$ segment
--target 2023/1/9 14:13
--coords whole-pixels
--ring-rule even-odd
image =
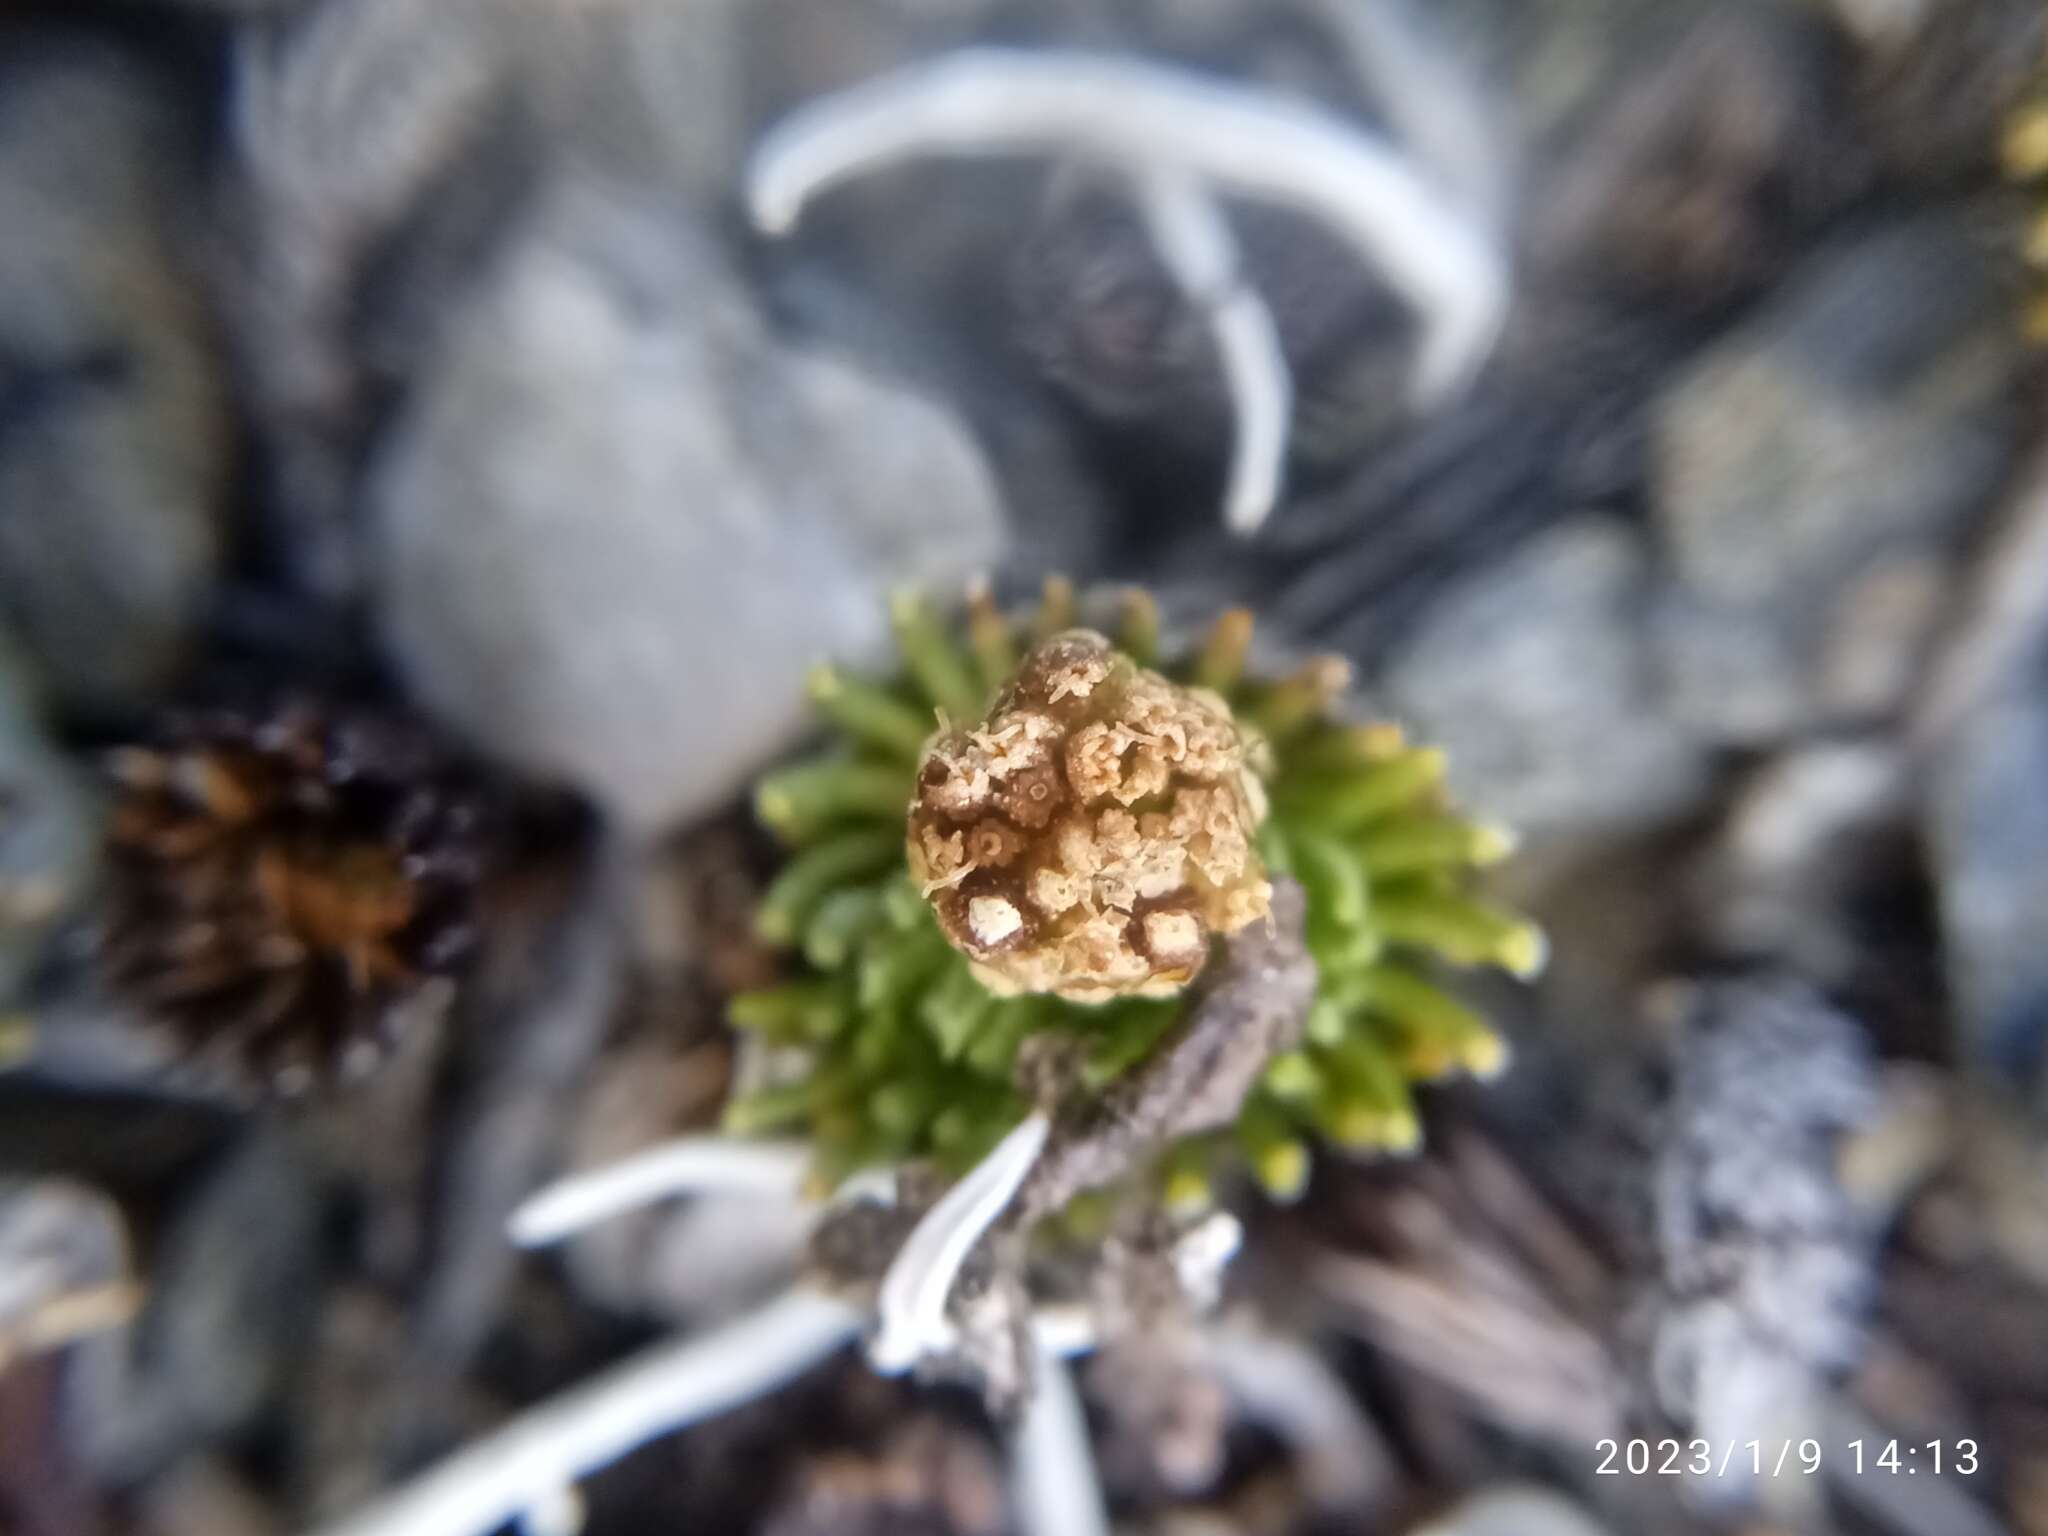
[[[1602,1456],[1595,1475],[1730,1476],[1810,1476],[1821,1471],[1824,1449],[1819,1439],[1729,1441],[1722,1445],[1702,1438],[1688,1440],[1662,1439],[1599,1440],[1594,1449]],[[1841,1447],[1850,1456],[1853,1473],[1972,1475],[1979,1469],[1978,1444],[1973,1440],[1913,1442],[1854,1440]]]

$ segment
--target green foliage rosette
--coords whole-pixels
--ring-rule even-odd
[[[948,941],[905,865],[906,817],[922,752],[937,725],[976,719],[1032,643],[1075,622],[1073,590],[1055,579],[1033,615],[1014,621],[980,590],[952,624],[915,596],[899,597],[891,615],[903,666],[896,677],[866,680],[826,666],[813,674],[809,692],[833,739],[823,754],[773,772],[756,786],[756,813],[789,853],[755,914],[759,935],[789,952],[789,980],[733,999],[730,1018],[758,1047],[726,1121],[732,1131],[808,1137],[826,1185],[864,1167],[926,1157],[955,1172],[980,1159],[1030,1108],[1014,1080],[1020,1046],[1047,1030],[1073,1038],[1084,1057],[1086,1087],[1102,1089],[1142,1063],[1180,1017],[1193,993],[1086,1004],[1047,996],[993,996]],[[1531,923],[1472,896],[1473,872],[1512,851],[1509,833],[1448,806],[1441,751],[1408,743],[1395,725],[1354,723],[1338,714],[1349,671],[1337,658],[1317,657],[1285,676],[1264,677],[1248,664],[1253,619],[1241,609],[1223,613],[1191,652],[1162,655],[1157,607],[1145,592],[1126,591],[1111,634],[1122,653],[1180,683],[1208,689],[1229,703],[1270,806],[1256,841],[1269,872],[1293,875],[1307,892],[1307,942],[1319,972],[1303,1043],[1271,1060],[1230,1132],[1188,1139],[1167,1150],[1161,1171],[1169,1204],[1198,1205],[1225,1161],[1238,1155],[1273,1197],[1292,1198],[1306,1183],[1312,1138],[1346,1149],[1400,1152],[1419,1145],[1414,1087],[1458,1073],[1488,1076],[1504,1065],[1504,1046],[1486,1022],[1432,979],[1439,966],[1496,966],[1525,978],[1541,969],[1545,943]]]

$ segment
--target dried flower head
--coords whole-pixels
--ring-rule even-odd
[[[1315,966],[1313,1007],[1294,1044],[1272,1043],[1234,1117],[1157,1149],[1156,1164],[1170,1205],[1198,1205],[1217,1166],[1236,1153],[1279,1198],[1303,1188],[1311,1134],[1348,1149],[1406,1150],[1420,1140],[1412,1086],[1457,1072],[1497,1072],[1506,1050],[1486,1022],[1439,985],[1437,965],[1494,965],[1527,977],[1543,965],[1544,941],[1532,924],[1470,896],[1473,872],[1513,849],[1504,829],[1460,816],[1447,802],[1442,752],[1409,744],[1394,725],[1353,723],[1337,714],[1350,677],[1341,659],[1319,656],[1276,678],[1249,668],[1250,614],[1226,612],[1191,650],[1162,657],[1157,610],[1144,592],[1127,593],[1110,641],[1075,626],[1079,604],[1067,583],[1051,582],[1036,616],[1015,620],[978,591],[956,628],[913,600],[893,612],[904,671],[882,682],[822,669],[811,692],[838,736],[834,751],[771,773],[756,788],[758,814],[793,851],[756,910],[760,935],[794,952],[791,980],[735,998],[732,1020],[767,1049],[747,1053],[728,1125],[738,1131],[797,1130],[809,1138],[828,1183],[862,1167],[927,1156],[956,1171],[977,1165],[1035,1106],[1018,1081],[1027,1043],[1082,1062],[1082,1089],[1106,1104],[1174,1051],[1212,978],[1188,990],[1212,943],[1265,912],[1270,880],[1289,874],[1305,892],[1305,944]]]
[[[359,715],[333,717],[303,701],[255,714],[223,709],[177,719],[150,745],[121,748],[108,759],[116,793],[109,833],[114,882],[103,960],[116,985],[176,1031],[187,1049],[273,1092],[296,1092],[371,1065],[389,1044],[398,1008],[427,978],[451,971],[469,947],[475,878],[477,803],[457,786],[446,764],[409,728]]]
[[[981,721],[936,736],[924,752],[908,822],[907,862],[950,942],[975,963],[975,976],[997,994],[1050,993],[1075,1001],[1173,993],[1203,968],[1213,935],[1233,933],[1267,912],[1272,893],[1252,843],[1263,801],[1226,703],[1139,667],[1092,630],[1068,630],[1032,649]]]

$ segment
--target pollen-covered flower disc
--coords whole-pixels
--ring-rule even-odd
[[[995,993],[1050,993],[1074,1001],[1173,993],[1202,970],[1214,936],[1232,933],[1268,912],[1271,890],[1253,842],[1263,802],[1228,707],[1221,699],[1139,667],[1093,631],[1070,629],[1031,651],[982,720],[937,735],[923,754],[908,822],[907,863],[950,942],[974,962],[976,976]]]

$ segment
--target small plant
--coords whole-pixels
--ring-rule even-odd
[[[1313,1136],[1348,1149],[1409,1151],[1420,1141],[1413,1086],[1462,1071],[1488,1076],[1505,1060],[1499,1036],[1431,978],[1432,964],[1496,965],[1525,978],[1541,969],[1546,947],[1533,925],[1470,896],[1471,873],[1512,850],[1510,834],[1448,807],[1441,751],[1409,744],[1394,725],[1349,723],[1339,713],[1349,668],[1328,656],[1272,679],[1247,666],[1253,620],[1240,609],[1224,614],[1190,652],[1162,656],[1158,610],[1145,592],[1125,594],[1114,646],[1080,631],[1072,588],[1055,580],[1028,622],[1013,621],[979,590],[956,626],[910,596],[892,609],[903,672],[881,681],[821,668],[810,690],[835,739],[823,755],[770,774],[756,789],[757,814],[792,853],[757,910],[761,936],[792,952],[791,980],[735,998],[731,1017],[757,1043],[750,1086],[729,1109],[730,1130],[797,1133],[811,1142],[819,1181],[831,1186],[857,1170],[928,1158],[954,1173],[976,1164],[1033,1109],[1017,1078],[1026,1042],[1053,1042],[1080,1058],[1084,1089],[1103,1093],[1140,1067],[1186,1014],[1210,941],[1262,916],[1266,873],[1297,880],[1307,895],[1305,940],[1316,967],[1314,1001],[1299,1042],[1266,1061],[1229,1130],[1179,1139],[1157,1168],[1173,1208],[1198,1209],[1233,1151],[1275,1198],[1293,1198],[1305,1184]],[[1074,870],[1050,857],[1041,837],[1072,808],[1121,821],[1137,842],[1164,836],[1189,793],[1217,795],[1218,828],[1250,836],[1243,862],[1209,862],[1167,849],[1172,869],[1121,909],[1090,904],[1107,937],[1099,976],[1073,957]],[[1042,735],[1001,784],[973,782],[1031,729],[1019,716],[1043,716]],[[1057,665],[1085,665],[1103,697],[1051,698]],[[1156,755],[1161,739],[1213,755],[1193,773]],[[1170,918],[1148,938],[1146,912]],[[1123,720],[1137,706],[1158,718]]]
[[[793,979],[734,999],[758,1084],[730,1107],[732,1130],[797,1132],[793,1141],[729,1135],[683,1138],[537,1191],[511,1219],[515,1242],[542,1247],[660,1199],[713,1191],[814,1211],[799,1278],[753,1312],[700,1336],[667,1341],[540,1406],[323,1532],[323,1536],[469,1536],[562,1504],[575,1481],[648,1440],[767,1393],[860,1336],[875,1370],[943,1373],[1021,1414],[1015,1475],[1062,1513],[1025,1528],[1071,1536],[1110,1530],[1065,1359],[1214,1303],[1243,1229],[1228,1210],[1202,1211],[1212,1174],[1235,1147],[1269,1191],[1286,1199],[1306,1180],[1311,1134],[1358,1148],[1412,1148],[1418,1137],[1411,1084],[1457,1071],[1496,1071],[1505,1054],[1495,1034],[1427,978],[1434,959],[1534,974],[1545,953],[1536,929],[1467,895],[1471,872],[1510,850],[1506,833],[1447,810],[1441,753],[1409,746],[1393,726],[1348,724],[1336,712],[1349,672],[1329,657],[1272,680],[1249,670],[1250,616],[1228,612],[1193,651],[1162,660],[1157,609],[1142,591],[1125,595],[1115,642],[1077,628],[1072,588],[1053,581],[1033,619],[1018,624],[977,591],[957,626],[910,597],[893,606],[903,673],[880,682],[820,669],[811,690],[836,739],[827,753],[762,780],[756,808],[792,854],[756,911],[762,935],[791,951]],[[1166,1212],[1141,1197],[1092,1221],[1080,1197],[1149,1169],[1163,1175]],[[1087,919],[1122,911],[1114,943],[1090,943]],[[1008,832],[970,836],[995,811]]]

